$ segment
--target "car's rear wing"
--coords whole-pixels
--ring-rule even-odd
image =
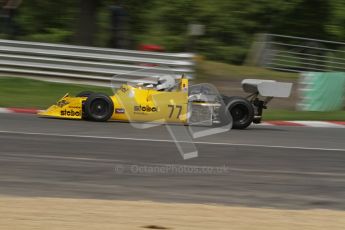
[[[292,88],[292,83],[279,82],[272,80],[250,79],[244,79],[241,84],[244,91],[248,93],[254,94],[258,94],[264,97],[278,97],[285,98],[290,96]]]
[[[290,96],[292,89],[292,83],[279,82],[272,80],[250,79],[244,79],[242,82],[242,87],[244,91],[251,94],[247,98],[252,104],[254,108],[255,112],[253,123],[260,123],[262,118],[263,109],[266,109],[268,103],[271,99],[275,97],[282,98],[286,98]],[[259,96],[265,97],[265,99],[260,99]]]

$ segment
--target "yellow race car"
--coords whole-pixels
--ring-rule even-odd
[[[237,97],[230,97],[219,94],[216,88],[209,84],[200,84],[189,86],[189,80],[183,76],[177,80],[171,76],[161,76],[156,83],[149,82],[136,82],[136,84],[124,84],[115,91],[114,95],[110,96],[101,93],[83,92],[74,97],[67,94],[62,98],[58,102],[39,114],[41,116],[70,119],[83,119],[93,121],[106,121],[110,120],[130,122],[147,122],[168,123],[188,125],[214,126],[227,124],[231,124],[233,129],[243,129],[249,126],[252,122],[257,123],[261,122],[262,111],[270,99],[274,97],[288,97],[290,93],[292,84],[265,80],[247,79],[242,82],[243,89],[247,92],[252,94],[247,98]],[[267,98],[261,100],[259,96]]]

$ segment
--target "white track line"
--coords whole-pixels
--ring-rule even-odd
[[[1,154],[1,157],[19,157],[24,158],[22,157],[31,158],[37,158],[48,159],[63,160],[67,160],[86,161],[94,162],[109,163],[121,163],[125,162],[121,160],[107,159],[93,158],[77,157],[59,156],[40,155],[34,154],[22,154],[13,153],[9,154]]]
[[[130,161],[118,160],[111,159],[105,158],[88,158],[60,156],[51,156],[32,154],[11,153],[9,154],[2,154],[0,157],[19,158],[29,158],[62,160],[66,160],[85,161],[95,163],[93,162],[108,163],[116,163],[121,164],[125,166],[138,165],[146,165],[154,167],[154,166],[163,167],[169,167],[173,165],[176,166],[194,168],[200,168],[204,167],[211,168],[219,168],[219,166],[196,165],[178,164],[170,164],[150,163],[146,162],[143,164],[142,162],[138,163],[134,163]],[[225,165],[222,166],[228,171],[236,172],[255,173],[278,174],[292,174],[318,176],[324,176],[341,177],[345,176],[345,173],[323,172],[312,172],[314,171],[308,172],[297,171],[285,170],[266,170],[243,168],[229,167]]]
[[[118,140],[139,141],[158,142],[173,143],[178,142],[174,140],[160,139],[151,139],[141,138],[119,137],[100,136],[80,135],[65,134],[53,133],[48,133],[26,132],[20,132],[0,130],[0,134],[12,134],[25,135],[48,136],[58,137],[81,138],[97,139],[114,140]],[[331,148],[322,148],[310,147],[292,146],[270,145],[247,144],[230,143],[214,142],[202,142],[198,141],[192,142],[185,141],[185,142],[180,141],[180,143],[191,143],[196,144],[213,145],[234,146],[253,147],[270,148],[291,149],[306,150],[329,151],[345,152],[345,149]]]

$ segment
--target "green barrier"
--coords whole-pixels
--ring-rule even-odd
[[[300,91],[301,101],[299,104],[299,109],[305,111],[334,111],[343,109],[344,104],[345,90],[345,72],[309,72],[302,74],[300,83]]]

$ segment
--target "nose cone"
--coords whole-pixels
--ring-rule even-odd
[[[60,118],[73,119],[81,119],[82,117],[82,103],[83,99],[79,97],[69,97],[67,93],[64,97],[59,100],[56,104],[51,106],[46,110],[39,113],[37,114],[40,116],[44,116]]]

